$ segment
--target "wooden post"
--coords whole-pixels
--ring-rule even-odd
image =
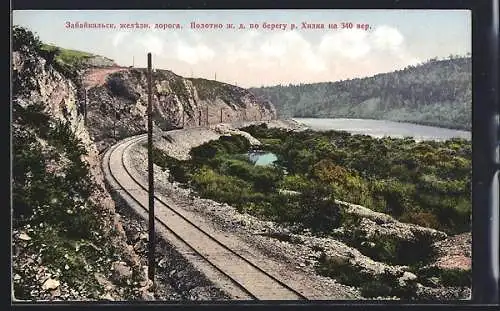
[[[155,268],[155,228],[154,223],[155,219],[154,210],[154,179],[152,151],[153,144],[152,135],[152,74],[151,70],[152,66],[151,53],[147,53],[148,69],[148,108],[147,112],[148,140],[148,173],[149,187],[148,191],[149,197],[149,232],[148,269],[148,274],[149,278],[154,284]]]
[[[88,95],[86,87],[84,90],[84,106],[83,108],[84,112],[83,110],[84,118],[84,124],[87,124],[87,101]]]
[[[199,114],[199,125],[201,128],[201,109],[200,107]]]
[[[220,111],[220,123],[224,122],[223,121],[223,108],[221,108]]]
[[[185,113],[183,109],[182,114],[182,128],[184,128],[185,124]]]
[[[206,125],[208,128],[209,124],[209,108],[210,107],[206,106]]]

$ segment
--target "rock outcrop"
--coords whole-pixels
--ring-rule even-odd
[[[153,102],[153,119],[156,126],[164,130],[212,125],[219,123],[225,123],[250,120],[269,120],[275,118],[276,112],[273,106],[269,102],[257,100],[253,94],[242,88],[219,82],[202,79],[187,79],[166,70],[156,70],[153,74],[152,98]],[[110,143],[124,137],[145,132],[147,127],[147,103],[148,99],[147,70],[131,68],[104,68],[89,70],[85,78],[87,91],[87,113],[89,130],[97,143],[99,150],[106,148]]]
[[[12,58],[13,84],[13,102],[17,105],[24,108],[33,103],[42,103],[46,114],[53,120],[68,122],[70,128],[81,142],[87,153],[82,157],[83,161],[89,164],[89,169],[97,188],[91,195],[90,199],[100,210],[102,225],[99,233],[109,237],[108,244],[119,251],[119,257],[129,265],[135,273],[136,280],[146,279],[146,275],[142,271],[141,264],[139,258],[127,244],[127,240],[121,224],[115,213],[115,204],[111,197],[105,189],[100,163],[100,156],[93,138],[86,127],[79,93],[80,83],[64,76],[35,51],[27,46],[23,46],[18,50],[13,52]],[[34,286],[42,280],[41,287],[32,289],[30,295],[34,300],[55,299],[63,300],[68,299],[87,300],[83,287],[79,289],[70,288],[56,279],[45,277],[39,273],[47,269],[41,261],[40,252],[26,233],[17,234],[14,229],[13,236],[13,244],[18,254],[14,261],[14,268],[25,270],[29,268],[34,285],[25,284],[22,286]],[[61,155],[61,162],[47,165],[48,173],[56,174],[68,159]],[[114,292],[106,292],[105,295],[119,298],[123,298],[126,293],[122,290]],[[48,296],[40,294],[45,290],[58,290],[57,295]],[[49,145],[43,139],[37,138],[43,146]],[[50,147],[44,147],[42,153],[51,152]],[[17,282],[28,282],[17,276]],[[63,264],[57,273],[66,269]],[[37,229],[31,228],[30,234]],[[129,283],[135,281],[130,278]],[[50,244],[50,240],[44,243]]]

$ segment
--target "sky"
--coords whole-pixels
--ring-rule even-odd
[[[124,10],[102,11],[13,11],[12,24],[26,27],[37,34],[42,41],[65,48],[85,51],[111,58],[121,66],[147,67],[147,52],[152,53],[153,67],[170,70],[181,76],[206,78],[246,87],[253,87],[334,81],[371,76],[404,68],[409,65],[415,65],[434,57],[443,58],[451,54],[463,56],[471,52],[471,15],[469,10],[220,10],[130,11]],[[115,28],[88,29],[66,28],[67,24],[73,24],[78,22],[114,24]],[[222,24],[223,29],[203,28],[191,28],[191,22],[198,24]],[[149,29],[120,28],[125,23],[149,24]],[[156,29],[154,24],[179,24],[181,28]],[[287,24],[285,29],[270,29],[269,24]],[[323,24],[324,28],[309,28],[304,24]],[[233,29],[226,28],[229,23],[234,25]],[[250,24],[257,24],[259,28],[251,28]],[[337,28],[328,27],[335,24]]]

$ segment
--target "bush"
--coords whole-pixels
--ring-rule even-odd
[[[365,297],[371,298],[380,297],[390,297],[395,296],[401,299],[410,300],[415,299],[416,295],[417,288],[417,284],[415,280],[407,281],[406,280],[406,284],[400,284],[398,278],[402,276],[402,274],[397,276],[390,274],[387,270],[383,273],[374,277],[369,278],[362,284],[361,289],[361,294]]]
[[[95,208],[88,199],[96,187],[90,175],[88,163],[82,161],[82,156],[86,154],[86,150],[67,122],[58,121],[51,123],[48,116],[42,112],[41,104],[35,105],[28,105],[24,112],[18,105],[15,110],[14,119],[15,124],[21,124],[23,128],[15,127],[13,138],[14,157],[13,162],[13,207],[14,221],[16,225],[21,225],[27,222],[32,223],[47,222],[61,228],[69,238],[90,238],[99,227],[99,223]],[[59,163],[62,156],[68,159],[68,164],[60,164],[62,172],[58,175],[48,173],[47,163],[51,161]],[[44,139],[48,142],[50,147],[43,148],[36,137]]]
[[[402,215],[400,219],[400,221],[404,222],[411,223],[425,227],[437,229],[441,227],[440,226],[439,221],[435,215],[430,212],[415,211],[411,211]]]
[[[220,175],[210,168],[205,166],[192,176],[192,183],[195,189],[199,192],[201,196],[221,202],[242,206],[245,204],[250,192],[251,185],[235,177]]]
[[[326,186],[312,182],[311,182],[304,187],[300,189],[300,195],[296,198],[301,208],[301,214],[300,216],[304,224],[313,230],[319,232],[328,232],[335,228],[339,227],[341,222],[341,215],[339,206],[335,202],[330,189]]]
[[[334,279],[338,282],[345,285],[358,287],[365,283],[370,276],[365,274],[358,268],[352,265],[347,258],[341,257],[328,257],[323,253],[322,253],[315,268],[318,274],[325,276],[330,277]]]
[[[175,158],[171,157],[164,153],[161,149],[153,148],[152,153],[153,163],[159,166],[163,169],[168,169],[170,174],[169,179],[170,182],[177,181],[181,183],[188,183],[190,179],[190,175],[193,169],[192,165],[187,161],[182,161]]]
[[[448,287],[470,287],[472,283],[472,270],[452,269],[444,269],[434,266],[429,267],[425,267],[418,270],[419,279],[421,283],[426,284],[428,283],[428,279],[436,276],[439,280],[440,285]]]

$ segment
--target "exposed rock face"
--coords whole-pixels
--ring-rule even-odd
[[[85,63],[90,66],[100,67],[113,66],[115,65],[114,61],[111,59],[104,57],[96,55],[86,59]]]
[[[443,240],[447,237],[446,233],[430,228],[420,226],[409,223],[404,223],[397,220],[389,215],[371,210],[368,208],[358,205],[336,200],[337,203],[348,213],[356,215],[362,218],[360,225],[360,228],[365,232],[367,239],[376,235],[391,236],[398,238],[400,240],[410,240],[418,238],[427,238],[435,242]]]
[[[271,103],[258,100],[247,90],[227,84],[203,79],[187,79],[165,70],[156,70],[153,74],[153,118],[156,125],[163,130],[211,125],[213,124],[247,120],[267,120],[275,118],[276,112]],[[88,91],[88,124],[91,134],[97,142],[99,150],[103,149],[113,141],[128,136],[144,132],[147,128],[147,103],[148,99],[147,70],[143,69],[104,68],[100,70],[103,74],[99,75],[99,70],[94,69],[88,73],[94,79],[86,79]]]
[[[137,255],[127,244],[125,233],[115,213],[115,204],[110,196],[106,191],[100,165],[100,157],[95,144],[84,122],[83,110],[79,99],[78,84],[82,81],[72,81],[64,76],[33,51],[23,46],[22,50],[13,52],[13,61],[12,66],[13,74],[14,96],[13,101],[24,107],[31,103],[41,102],[45,104],[45,112],[54,120],[68,121],[72,130],[81,141],[88,154],[82,158],[90,165],[90,171],[98,187],[90,198],[102,211],[102,232],[108,234],[110,238],[109,243],[120,250],[120,257],[135,271],[141,271],[141,265]],[[72,299],[84,299],[85,297],[73,290],[68,288],[66,284],[59,285],[58,281],[50,280],[43,284],[43,288],[52,289],[57,288],[64,292],[63,296]],[[41,262],[17,262],[18,267],[28,266],[35,271]],[[49,173],[57,174],[60,166],[65,164],[61,162],[48,167]],[[25,233],[15,240],[13,244],[19,244],[18,240],[29,241],[29,236]],[[33,299],[46,299],[33,292]],[[122,293],[114,293],[114,297],[123,297]],[[146,277],[140,273],[138,277]],[[27,255],[30,251],[24,251]]]

